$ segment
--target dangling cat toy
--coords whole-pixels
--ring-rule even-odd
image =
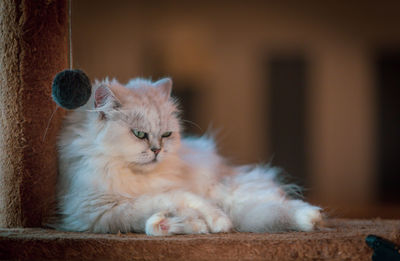
[[[52,96],[55,102],[61,107],[68,110],[72,110],[82,106],[87,103],[91,95],[92,89],[91,83],[87,75],[83,71],[79,70],[64,70],[56,75],[53,81],[52,88]]]

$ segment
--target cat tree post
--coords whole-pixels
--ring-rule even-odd
[[[54,198],[54,187],[57,170],[55,141],[63,112],[60,108],[52,120],[44,140],[43,139],[49,118],[56,107],[51,98],[51,82],[56,73],[67,67],[68,8],[66,0],[40,0],[36,1],[12,0],[0,0],[0,149],[0,227],[23,227],[40,226],[49,212],[51,202]]]

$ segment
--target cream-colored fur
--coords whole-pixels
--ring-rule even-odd
[[[134,79],[124,86],[115,81],[95,82],[95,93],[84,109],[71,112],[67,117],[58,142],[60,169],[58,184],[58,206],[60,219],[56,226],[58,229],[74,231],[87,231],[99,233],[136,232],[159,235],[227,232],[233,230],[255,232],[270,232],[292,230],[310,231],[321,218],[320,209],[298,199],[291,199],[285,191],[286,187],[275,181],[280,169],[267,166],[253,166],[236,167],[228,165],[217,153],[213,141],[206,137],[181,139],[177,105],[170,96],[172,81],[167,78],[156,82],[140,79]],[[146,133],[146,138],[140,139],[134,134],[133,130]]]

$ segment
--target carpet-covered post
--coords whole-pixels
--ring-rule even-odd
[[[57,157],[55,144],[57,132],[61,122],[63,110],[59,109],[48,126],[46,137],[44,137],[49,120],[56,106],[51,97],[51,86],[52,80],[56,73],[67,67],[68,9],[67,0],[49,0],[29,1],[1,0],[0,5],[0,135],[0,227],[40,226],[50,211],[50,203],[54,200],[55,184],[57,169]]]

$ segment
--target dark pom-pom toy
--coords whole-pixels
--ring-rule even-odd
[[[77,108],[86,104],[90,97],[92,89],[90,80],[86,74],[80,70],[64,70],[56,75],[53,81],[52,88],[52,96],[55,102],[60,106],[66,109],[72,110]]]

